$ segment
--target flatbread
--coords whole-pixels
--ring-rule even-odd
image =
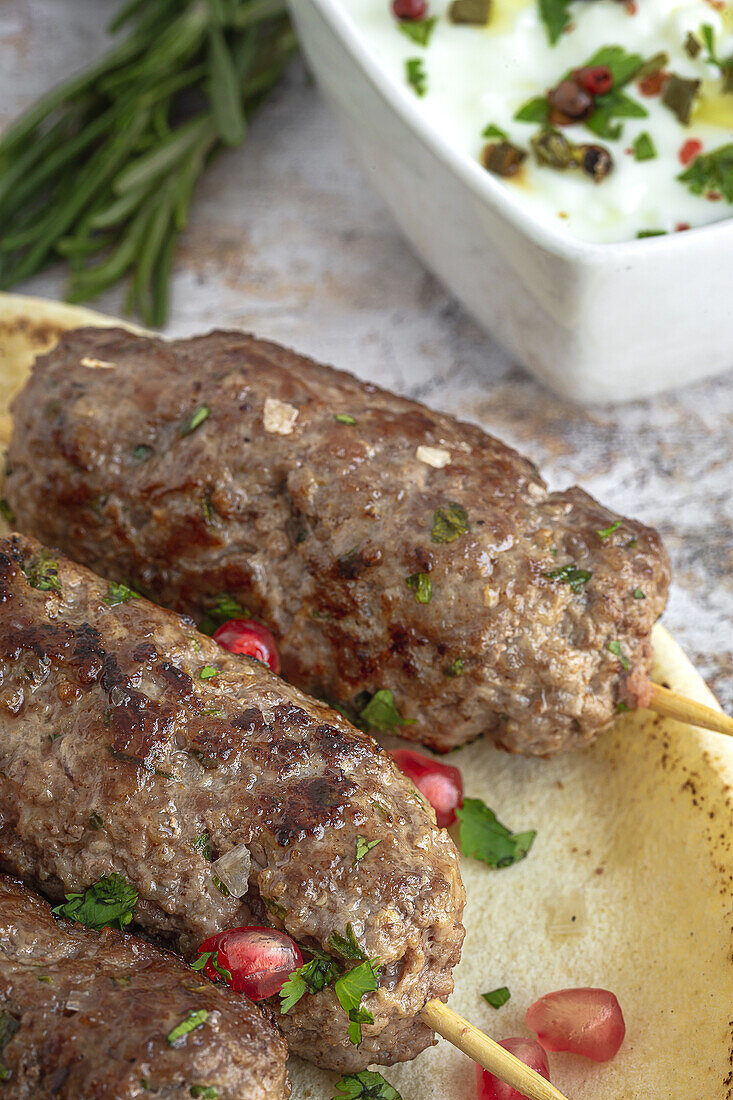
[[[513,830],[537,829],[531,854],[518,865],[495,872],[475,860],[462,861],[468,898],[466,943],[450,1005],[497,1038],[529,1034],[523,1023],[525,1009],[541,994],[565,987],[592,985],[614,990],[623,1008],[628,1034],[618,1057],[603,1066],[571,1055],[549,1055],[553,1081],[571,1100],[733,1100],[733,740],[644,712],[624,715],[593,747],[546,761],[509,756],[480,741],[451,755],[450,761],[462,770],[468,796],[483,798]],[[83,324],[119,324],[90,311],[40,300],[0,294],[0,443],[11,429],[7,403],[22,385],[35,355],[50,348],[63,330]],[[474,1100],[474,1066],[444,1041],[412,1062],[382,1071],[407,1100]],[[717,705],[703,681],[666,630],[656,627],[654,678],[700,702]],[[292,1058],[293,1100],[331,1100],[338,1077]],[[512,999],[498,1011],[488,1007],[479,994],[505,984]]]

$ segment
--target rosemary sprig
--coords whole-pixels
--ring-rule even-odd
[[[0,137],[0,290],[13,286],[61,257],[71,268],[66,298],[71,302],[88,301],[126,276],[129,280],[127,310],[138,313],[146,324],[161,325],[166,318],[168,280],[178,236],[186,224],[193,192],[210,159],[220,148],[242,143],[252,113],[281,74],[297,47],[283,0],[127,0],[111,24],[110,32],[128,29],[128,36],[83,72],[45,94]]]

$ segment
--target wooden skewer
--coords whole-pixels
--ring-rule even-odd
[[[484,1068],[531,1100],[567,1100],[564,1096],[543,1077],[436,998],[428,1002],[420,1015],[427,1025]]]
[[[690,699],[660,685],[652,684],[652,698],[648,708],[659,714],[705,729],[733,736],[733,718],[713,708]]]

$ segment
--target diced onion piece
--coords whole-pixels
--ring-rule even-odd
[[[445,449],[426,445],[421,445],[417,447],[416,454],[417,459],[422,462],[437,469],[441,469],[450,464],[451,459],[451,455],[449,451]]]
[[[116,364],[108,361],[104,361],[94,357],[83,357],[80,361],[81,365],[88,368],[101,369],[115,369]]]
[[[83,989],[72,989],[67,996],[65,1006],[68,1011],[75,1012],[82,1011],[88,1007],[91,999],[89,990]]]
[[[618,1051],[625,1036],[625,1024],[619,1003],[615,995],[608,990],[586,987],[552,992],[539,999],[528,1009],[525,1019],[527,1026],[537,1033],[539,1043],[548,1051],[568,1051],[601,1062],[611,1059]]]
[[[221,881],[233,896],[240,898],[247,893],[251,866],[251,857],[247,845],[240,844],[223,855],[211,864],[212,871]]]
[[[263,424],[266,431],[274,434],[287,435],[292,433],[298,414],[298,409],[291,405],[275,398],[267,398],[264,403]]]
[[[518,1037],[500,1041],[499,1045],[506,1049],[516,1057],[549,1081],[550,1077],[547,1059],[545,1052],[538,1042],[524,1038]],[[511,1086],[503,1082],[477,1064],[476,1071],[477,1100],[524,1100],[524,1096]]]

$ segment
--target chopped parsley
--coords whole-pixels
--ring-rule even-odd
[[[189,1016],[180,1023],[169,1032],[166,1038],[169,1045],[174,1045],[192,1031],[202,1026],[206,1021],[211,1013],[205,1009],[200,1009],[191,1012]]]
[[[202,404],[197,407],[183,423],[180,428],[180,436],[184,437],[190,434],[203,424],[206,419],[210,416],[210,409],[206,404]]]
[[[722,194],[726,202],[733,203],[733,143],[729,143],[703,154],[699,154],[685,170],[675,178],[686,184],[693,194]]]
[[[536,834],[535,830],[514,834],[498,820],[494,813],[481,799],[465,798],[461,808],[455,812],[460,822],[459,837],[459,848],[464,855],[482,860],[494,869],[505,868],[525,858],[531,847]]]
[[[335,1085],[339,1095],[332,1100],[402,1100],[400,1094],[376,1071],[364,1070],[357,1073],[344,1075]]]
[[[15,514],[13,510],[6,499],[2,498],[0,501],[0,515],[7,523],[12,524],[15,522]]]
[[[546,123],[549,119],[549,104],[546,96],[538,96],[526,101],[517,111],[514,116],[516,121]]]
[[[281,1005],[281,1013],[286,1014],[307,993],[314,994],[323,990],[326,986],[332,984],[340,976],[341,970],[333,960],[321,957],[313,959],[300,968],[290,973],[280,991]]]
[[[639,230],[636,235],[637,239],[641,239],[667,235],[667,231],[662,229],[648,229],[644,230]]]
[[[487,24],[490,16],[492,0],[453,0],[448,10],[448,20],[455,24],[466,24],[479,26]]]
[[[511,995],[509,989],[505,986],[481,994],[482,998],[492,1007],[497,1010],[509,1001]]]
[[[286,906],[274,899],[261,895],[261,900],[269,913],[283,921],[287,915],[287,910]]]
[[[207,832],[203,832],[194,839],[193,844],[194,849],[202,854],[202,855],[207,861],[211,861],[212,857],[212,853],[210,841],[210,834]]]
[[[356,838],[356,852],[354,860],[354,865],[364,858],[370,851],[382,842],[380,839],[370,841],[364,836],[358,835]]]
[[[122,931],[132,920],[132,915],[138,900],[138,892],[135,886],[129,884],[123,876],[117,873],[113,873],[108,876],[104,876],[82,893],[66,893],[66,902],[53,909],[55,915],[62,916],[96,930],[106,927],[117,928]]]
[[[463,660],[459,657],[455,659],[453,663],[444,670],[444,675],[449,678],[454,678],[459,676],[463,673],[464,665]]]
[[[423,97],[427,91],[427,76],[425,72],[423,62],[421,58],[412,58],[405,61],[405,71],[407,83],[411,86],[419,97]]]
[[[481,133],[481,137],[487,139],[492,138],[496,138],[503,141],[508,141],[508,134],[498,126],[492,123],[486,126]]]
[[[88,822],[90,830],[99,831],[104,829],[104,823],[102,817],[95,811],[90,816]]]
[[[334,984],[334,990],[341,1006],[349,1018],[348,1036],[353,1045],[359,1046],[362,1040],[362,1023],[374,1023],[373,1013],[361,1008],[361,1000],[368,993],[375,991],[378,987],[378,981],[375,970],[379,960],[373,959],[364,962],[341,975]]]
[[[635,139],[632,144],[634,159],[638,162],[654,159],[657,157],[657,150],[650,135],[646,132],[642,132]]]
[[[369,700],[359,713],[359,721],[367,731],[392,732],[396,727],[414,724],[413,720],[403,719],[395,703],[394,696],[390,690],[380,688]]]
[[[722,92],[727,93],[733,93],[733,54],[725,58],[719,58],[715,42],[715,32],[713,26],[709,24],[703,24],[699,30],[706,50],[706,62],[719,67],[723,81]]]
[[[633,598],[638,600],[639,599],[645,599],[646,597],[644,591],[640,587],[636,587],[633,592]]]
[[[408,19],[397,21],[398,30],[416,44],[423,47],[427,47],[429,43],[437,22],[437,16],[424,19]]]
[[[218,1100],[218,1091],[216,1086],[211,1085],[207,1086],[203,1085],[192,1085],[189,1091],[192,1098],[200,1098],[200,1100]]]
[[[571,22],[570,11],[570,0],[538,0],[538,4],[540,17],[545,26],[548,40],[551,45],[555,44]]]
[[[553,580],[557,580],[570,586],[573,592],[577,594],[581,593],[586,585],[591,579],[593,574],[587,570],[577,568],[574,564],[571,563],[556,569],[543,572],[542,575],[547,578]]]
[[[620,714],[626,713],[630,711],[629,706],[625,702],[621,701],[616,704],[616,712]]]
[[[141,598],[140,594],[123,583],[110,582],[108,588],[108,592],[104,599],[104,603],[110,606],[115,606],[126,602],[131,599],[137,599]]]
[[[217,950],[213,952],[203,952],[190,966],[192,970],[197,971],[203,970],[209,962],[216,973],[224,982],[231,985],[232,979],[232,974],[230,970],[222,966],[219,961],[219,952]]]
[[[357,424],[357,420],[352,416],[348,414],[336,414],[333,419],[338,423],[344,425],[353,426]]]
[[[328,943],[329,948],[339,954],[345,959],[351,961],[363,961],[367,959],[367,956],[357,941],[354,931],[352,923],[348,922],[346,928],[346,936],[344,937],[335,931],[332,932],[329,938]]]
[[[407,577],[405,581],[406,585],[415,591],[415,601],[422,604],[426,604],[430,602],[432,595],[432,583],[429,573],[420,572]]]
[[[199,671],[199,680],[206,681],[215,677],[219,674],[219,670],[214,666],[210,665],[206,665]]]
[[[451,502],[447,506],[439,508],[434,512],[431,536],[432,541],[436,543],[451,543],[470,530],[467,512],[459,503]]]
[[[629,662],[627,657],[623,654],[619,640],[610,640],[607,645],[607,650],[618,658],[624,670],[629,670]]]
[[[50,557],[46,550],[40,552],[23,568],[30,586],[41,591],[51,591],[59,593],[61,589],[58,573],[58,562]]]
[[[223,593],[216,596],[213,600],[200,624],[201,633],[212,635],[219,626],[232,619],[250,617],[248,612],[231,594]]]
[[[599,536],[601,540],[605,541],[621,526],[623,522],[622,520],[618,520],[605,529],[596,529],[595,533]]]
[[[140,462],[145,461],[153,454],[153,448],[146,444],[140,444],[133,449],[132,454],[134,460]]]

